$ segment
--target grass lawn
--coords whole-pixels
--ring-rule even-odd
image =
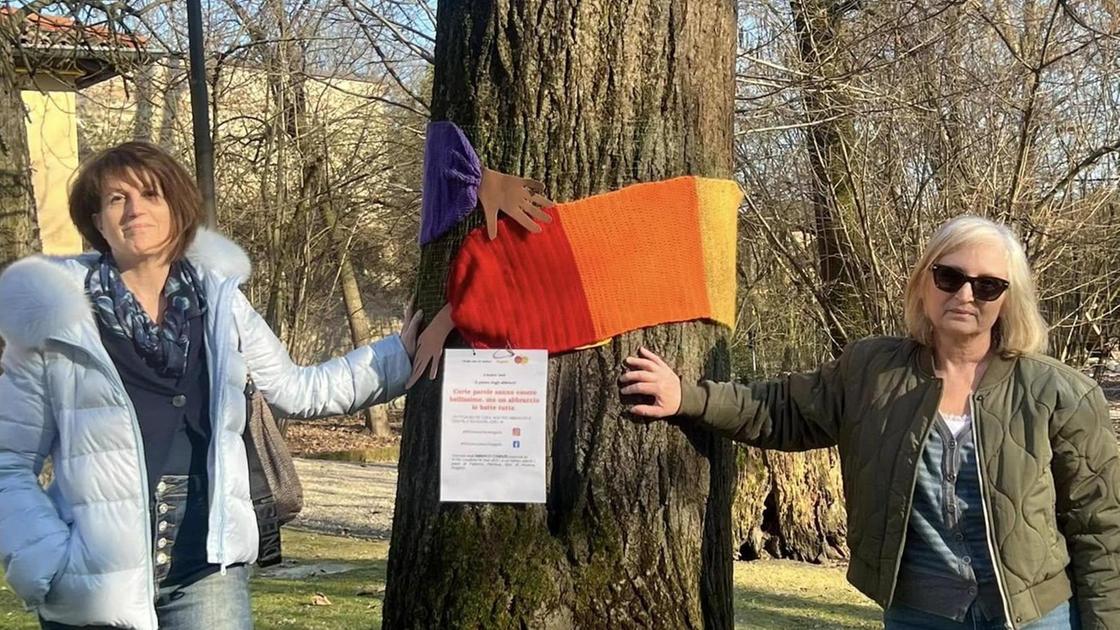
[[[292,577],[257,575],[252,582],[255,627],[260,630],[283,629],[332,630],[366,628],[379,628],[386,572],[387,543],[324,535],[285,529],[284,534],[285,557],[295,561],[294,569],[345,564],[355,568],[344,572]],[[735,619],[737,629],[880,628],[878,609],[844,583],[843,569],[820,567],[791,562],[770,561],[735,564]],[[15,630],[33,630],[39,628],[33,617],[26,613],[8,588],[4,585],[0,591],[0,628]]]
[[[882,628],[881,609],[845,582],[843,567],[825,567],[790,561],[759,561],[755,562],[736,562],[734,572],[734,593],[735,623],[737,629],[799,629]]]

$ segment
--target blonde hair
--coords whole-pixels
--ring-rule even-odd
[[[1016,236],[1007,226],[977,216],[961,216],[946,222],[932,236],[919,260],[912,270],[905,290],[904,303],[905,321],[908,333],[918,342],[928,347],[933,344],[933,326],[926,314],[923,301],[924,283],[930,273],[930,267],[944,256],[966,247],[995,242],[1002,245],[1007,253],[1010,285],[999,316],[992,330],[992,348],[1004,357],[1045,352],[1048,344],[1048,326],[1039,310],[1036,287],[1024,249]]]

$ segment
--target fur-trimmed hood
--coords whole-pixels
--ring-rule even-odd
[[[85,291],[84,282],[88,270],[100,256],[96,252],[69,257],[30,256],[12,264],[0,274],[0,336],[9,344],[25,348],[38,348],[53,334],[91,316],[92,309]],[[221,278],[237,278],[244,282],[251,273],[251,264],[244,250],[232,241],[216,232],[201,228],[185,255],[202,273],[211,273]]]

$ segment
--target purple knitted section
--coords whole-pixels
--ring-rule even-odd
[[[428,127],[424,159],[424,176],[422,198],[422,215],[420,244],[425,245],[445,234],[457,223],[476,208],[478,201],[478,189],[482,174],[481,163],[475,151],[462,131],[452,121],[431,122]]]

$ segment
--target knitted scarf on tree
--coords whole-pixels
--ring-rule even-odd
[[[707,319],[733,327],[735,314],[736,217],[742,194],[735,181],[681,177],[669,180],[636,185],[549,208],[554,221],[540,234],[530,234],[503,217],[497,240],[489,241],[481,228],[468,235],[450,271],[447,294],[456,328],[475,347],[543,348],[555,353],[593,345],[625,332],[663,323]]]

